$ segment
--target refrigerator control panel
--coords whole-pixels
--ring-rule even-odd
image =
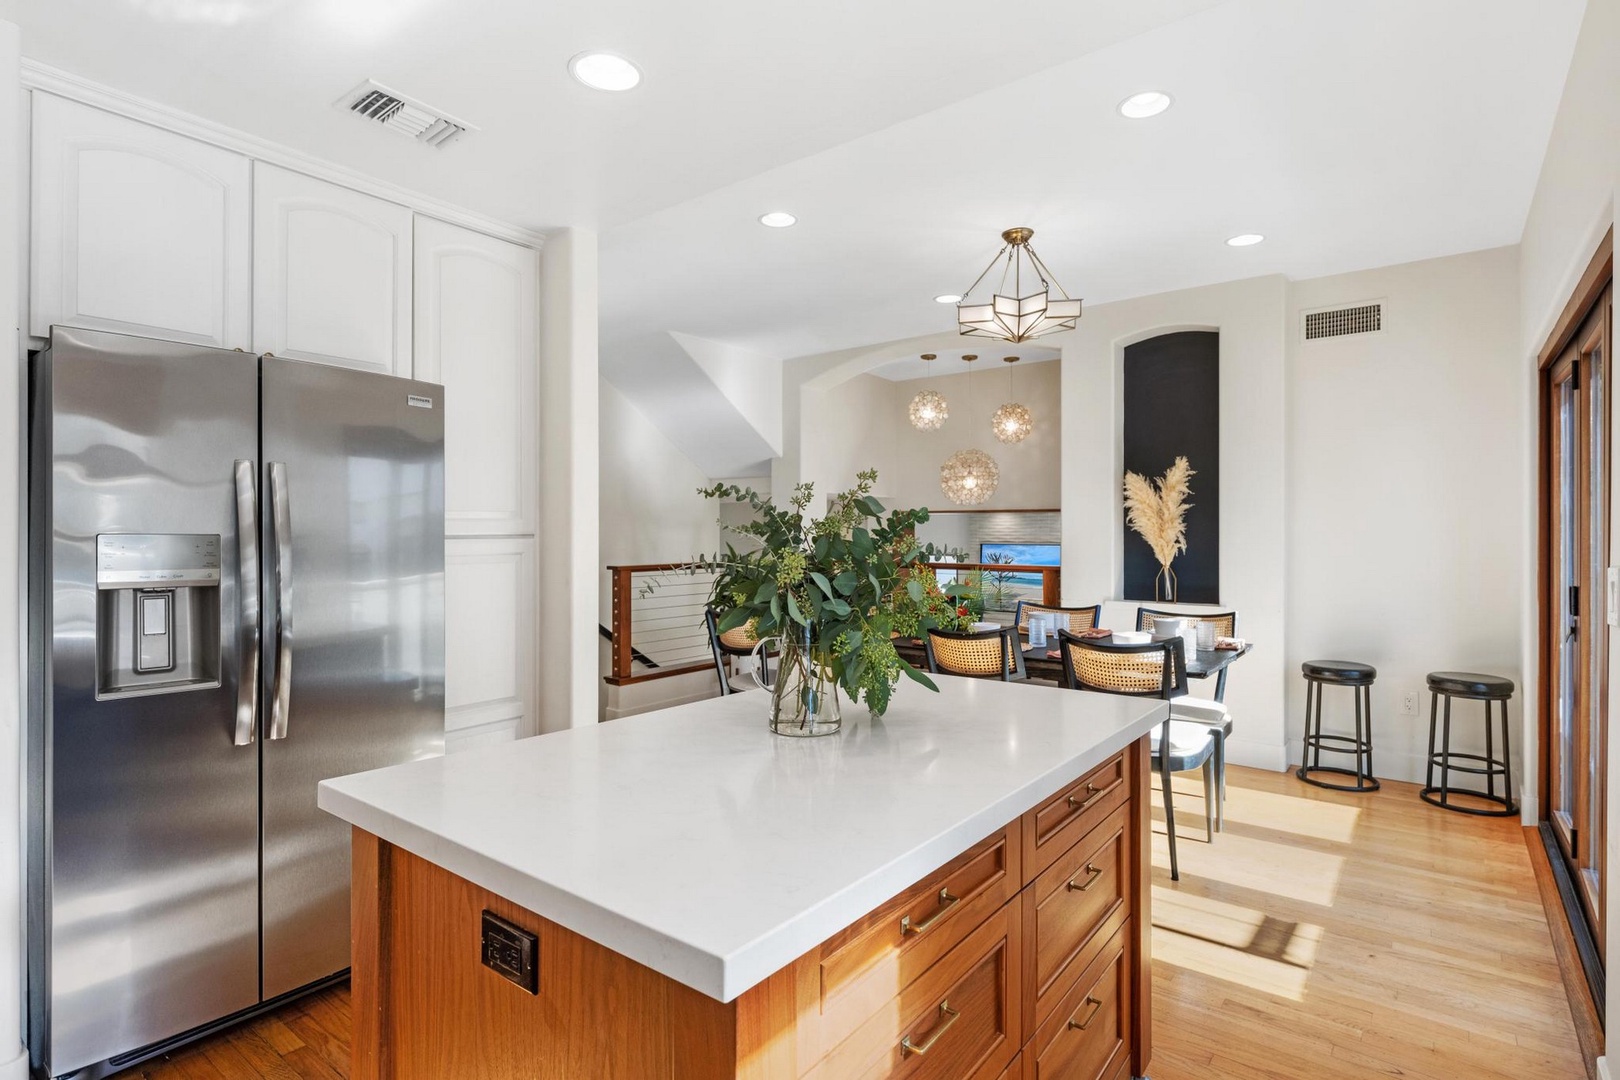
[[[220,582],[220,537],[216,534],[102,534],[97,537],[97,589],[149,588],[171,588],[185,586],[217,586]]]

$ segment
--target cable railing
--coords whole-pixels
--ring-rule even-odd
[[[611,669],[606,681],[613,685],[624,685],[712,669],[713,659],[705,621],[705,607],[712,590],[715,572],[685,563],[664,563],[608,567],[612,582]]]
[[[626,685],[713,669],[714,660],[704,615],[716,573],[688,562],[608,566],[612,584],[610,636],[612,647],[608,684]],[[1059,567],[988,563],[952,563],[929,564],[942,584],[957,582],[972,586],[988,621],[1010,622],[1020,600],[1055,607],[1061,599],[1061,572]]]

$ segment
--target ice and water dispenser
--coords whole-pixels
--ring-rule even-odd
[[[216,534],[103,534],[97,537],[97,697],[168,692],[219,685],[221,675],[220,626],[220,537]]]

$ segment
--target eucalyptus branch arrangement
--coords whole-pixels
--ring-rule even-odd
[[[1191,505],[1188,500],[1191,495],[1190,480],[1196,474],[1186,457],[1178,456],[1162,477],[1155,481],[1134,472],[1127,472],[1124,479],[1124,504],[1127,524],[1147,542],[1161,568],[1159,578],[1166,583],[1165,595],[1159,595],[1158,599],[1174,601],[1175,595],[1175,579],[1170,567],[1177,555],[1186,551],[1186,513]]]
[[[696,558],[690,569],[717,573],[709,603],[719,614],[719,632],[749,624],[755,637],[805,643],[811,663],[820,667],[853,700],[864,700],[874,714],[883,713],[902,674],[935,691],[938,686],[896,653],[893,636],[918,636],[929,628],[964,629],[971,619],[962,603],[969,589],[957,583],[941,588],[927,562],[951,553],[932,544],[918,544],[913,529],[929,519],[927,509],[887,511],[871,494],[878,472],[860,472],[856,486],[833,497],[826,515],[813,519],[806,514],[815,495],[812,484],[799,484],[785,509],[751,489],[721,484],[699,491],[708,498],[747,504],[755,519],[730,530],[759,540],[760,550],[740,553],[729,543],[723,553]]]

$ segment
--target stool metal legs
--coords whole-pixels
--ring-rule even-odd
[[[1370,682],[1339,682],[1353,690],[1355,709],[1355,732],[1353,736],[1322,733],[1322,687],[1332,680],[1307,678],[1306,713],[1301,765],[1296,771],[1297,778],[1319,787],[1344,791],[1367,792],[1379,790],[1382,784],[1373,776]],[[1320,764],[1323,750],[1331,753],[1354,754],[1357,762],[1354,769]],[[1315,778],[1310,774],[1317,772],[1337,774],[1356,778],[1354,783],[1335,783]]]
[[[1451,751],[1451,700],[1454,695],[1432,690],[1429,753],[1426,784],[1419,794],[1427,802],[1448,810],[1480,816],[1513,816],[1519,812],[1512,795],[1512,781],[1508,698],[1472,698],[1485,702],[1485,754]],[[1454,771],[1486,777],[1486,790],[1482,792],[1453,786],[1451,775]],[[1500,701],[1502,759],[1495,758],[1492,705]],[[1501,810],[1453,804],[1450,797],[1459,794],[1499,805]],[[1497,795],[1495,783],[1497,775],[1503,777],[1503,794]],[[1440,720],[1440,744],[1436,744],[1437,712]],[[1433,778],[1437,765],[1440,770],[1440,783],[1436,785]],[[1440,711],[1439,700],[1445,698],[1444,709]],[[1476,766],[1456,762],[1479,762]]]

